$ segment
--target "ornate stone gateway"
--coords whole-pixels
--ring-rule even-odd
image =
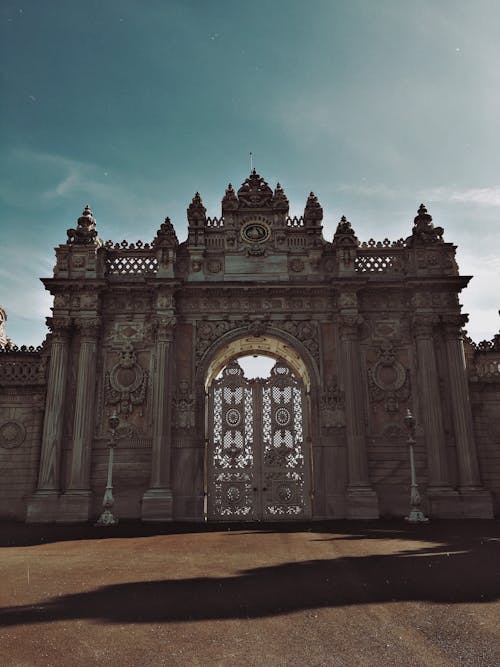
[[[500,337],[475,347],[463,339],[464,316],[458,298],[470,279],[459,275],[453,244],[444,240],[443,230],[421,204],[407,238],[360,241],[351,224],[343,215],[331,237],[323,236],[323,208],[311,192],[300,215],[290,214],[287,196],[279,183],[274,189],[254,169],[237,190],[228,185],[221,203],[220,216],[209,216],[198,192],[187,207],[187,238],[180,243],[173,223],[167,217],[150,241],[102,241],[91,209],[87,206],[56,251],[54,275],[42,281],[54,298],[49,333],[41,349],[14,348],[5,338],[5,313],[0,309],[0,481],[0,516],[33,522],[93,522],[101,513],[108,464],[109,420],[115,410],[119,418],[113,475],[117,517],[162,522],[220,520],[375,519],[381,515],[406,516],[409,508],[410,470],[404,416],[410,407],[417,420],[415,458],[424,511],[432,517],[487,518],[500,509],[499,399],[500,395]],[[233,360],[258,352],[279,361],[267,381],[248,381]]]
[[[222,521],[285,521],[310,518],[310,469],[309,452],[304,435],[304,389],[283,361],[277,361],[268,379],[247,380],[237,360],[224,368],[221,378],[212,383],[209,394],[209,442],[207,468],[208,519]]]

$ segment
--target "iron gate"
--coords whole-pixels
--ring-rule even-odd
[[[309,451],[305,445],[304,430],[304,388],[283,361],[276,362],[268,379],[248,380],[237,361],[233,361],[224,370],[221,377],[212,383],[209,394],[209,439],[207,469],[207,512],[209,520],[226,521],[282,521],[306,519],[310,517]]]

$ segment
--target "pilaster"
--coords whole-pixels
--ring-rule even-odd
[[[41,454],[37,489],[28,502],[26,522],[30,523],[55,521],[57,517],[60,489],[60,459],[62,439],[68,363],[69,328],[71,324],[70,318],[54,318],[49,321],[49,325],[52,329],[51,350],[48,375],[46,404],[42,436]]]
[[[466,369],[461,328],[466,320],[462,316],[446,317],[444,323],[452,412],[459,471],[460,489],[463,516],[469,518],[493,518],[493,511],[491,494],[482,487],[480,478],[476,446],[473,428],[472,415]]]
[[[458,495],[450,486],[449,475],[443,419],[442,404],[434,343],[434,329],[437,319],[433,313],[416,313],[413,322],[413,328],[416,342],[417,358],[418,383],[421,411],[421,417],[420,424],[424,434],[427,455],[428,479],[427,495],[429,504],[429,513],[436,517],[455,517],[459,514]]]
[[[172,378],[171,349],[175,319],[172,315],[159,317],[156,321],[157,340],[156,345],[156,362],[153,383],[153,412],[154,416],[150,489],[145,493],[142,500],[142,520],[147,521],[171,521],[173,516],[173,499],[171,487],[171,430]]]
[[[60,509],[57,521],[64,522],[72,522],[87,521],[90,517],[91,493],[89,483],[92,439],[95,417],[95,398],[97,341],[101,321],[97,318],[77,320],[76,324],[80,331],[80,347],[78,363],[77,383],[70,468],[67,488],[60,500]]]
[[[377,495],[370,485],[368,469],[364,407],[364,400],[363,379],[360,361],[359,328],[363,321],[357,310],[352,309],[341,313],[340,318],[341,343],[343,366],[343,375],[345,394],[346,422],[346,429],[348,464],[347,518],[364,519],[378,518],[379,514]]]

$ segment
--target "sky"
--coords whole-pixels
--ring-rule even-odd
[[[471,314],[467,330],[474,340],[490,339],[499,330],[500,216],[500,5],[498,0],[180,0],[2,0],[0,7],[0,227],[0,303],[8,313],[7,334],[18,344],[39,345],[46,334],[45,317],[50,315],[51,298],[38,279],[52,276],[55,246],[66,241],[66,235],[88,202],[93,210],[101,239],[150,241],[166,215],[172,219],[180,241],[187,237],[186,209],[195,191],[199,190],[210,215],[220,215],[220,200],[229,181],[238,188],[250,172],[249,151],[254,154],[254,165],[273,188],[278,180],[288,194],[292,215],[301,215],[309,192],[313,189],[324,209],[324,238],[331,240],[340,215],[346,215],[361,240],[407,237],[419,204],[425,202],[436,224],[445,228],[445,240],[456,244],[461,274],[474,276],[461,298],[464,312]]]

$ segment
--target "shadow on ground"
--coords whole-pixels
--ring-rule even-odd
[[[236,576],[170,579],[105,586],[93,591],[49,599],[36,605],[8,607],[0,610],[0,624],[8,626],[76,619],[86,619],[116,623],[151,623],[264,617],[314,608],[408,601],[424,601],[444,604],[494,601],[500,597],[500,542],[497,522],[445,522],[417,530],[397,523],[360,525],[340,522],[315,528],[314,535],[304,535],[304,540],[393,539],[415,540],[415,548],[382,556],[368,555],[284,563],[273,566],[243,571]]]

